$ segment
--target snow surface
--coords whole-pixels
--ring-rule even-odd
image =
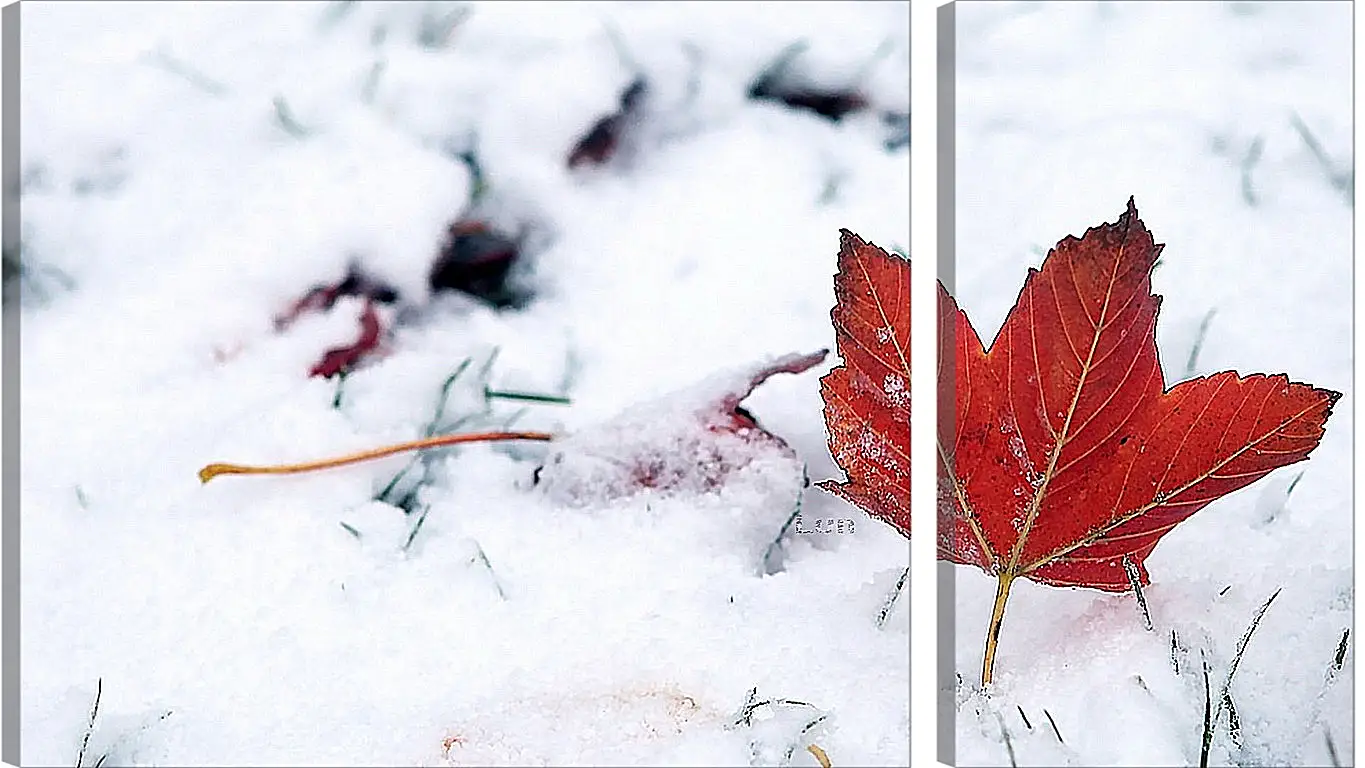
[[[468,359],[446,405],[445,422],[574,433],[721,371],[834,345],[829,313],[840,226],[888,248],[909,243],[909,150],[885,148],[886,128],[874,111],[833,124],[809,113],[745,99],[746,84],[787,45],[805,38],[801,76],[826,88],[858,81],[876,111],[908,112],[908,3],[755,4],[25,3],[22,11],[23,253],[30,272],[22,312],[22,746],[24,764],[73,764],[81,752],[99,680],[100,701],[82,763],[120,764],[817,764],[804,745],[818,743],[837,765],[908,764],[908,600],[878,626],[876,617],[909,562],[905,538],[826,493],[804,491],[804,516],[856,520],[852,534],[793,533],[770,553],[801,492],[801,464],[813,481],[839,475],[828,455],[817,378],[828,366],[767,381],[745,403],[765,427],[788,441],[800,461],[760,461],[710,492],[647,493],[574,505],[533,489],[533,475],[551,449],[542,443],[476,445],[435,454],[411,512],[374,499],[410,456],[293,477],[195,479],[204,463],[301,461],[419,436],[432,420],[442,382]],[[447,225],[470,203],[471,175],[454,154],[476,147],[497,215],[538,233],[524,279],[537,297],[520,311],[427,295],[425,275]],[[384,357],[337,384],[305,375],[322,351],[353,338],[361,302],[351,298],[276,335],[270,319],[314,285],[339,280],[352,260],[402,291],[409,308]],[[637,136],[612,167],[567,172],[568,149],[615,104],[638,67],[650,79],[648,105]],[[484,386],[569,396],[572,405],[485,400]],[[1295,501],[1333,497],[1310,475]]]
[[[1118,218],[1130,195],[1164,251],[1152,280],[1163,299],[1156,335],[1168,381],[1182,379],[1202,321],[1213,311],[1192,375],[1228,370],[1275,373],[1341,392],[1320,446],[1305,463],[1283,469],[1213,504],[1170,532],[1147,561],[1153,583],[1144,591],[1155,629],[1147,631],[1133,596],[1016,583],[1006,612],[990,697],[978,691],[982,651],[996,583],[978,570],[956,568],[957,759],[971,765],[1198,765],[1205,696],[1200,657],[1208,659],[1215,698],[1237,647],[1259,606],[1282,588],[1249,642],[1231,687],[1241,731],[1234,739],[1225,714],[1212,742],[1210,765],[1330,765],[1329,740],[1344,765],[1352,758],[1353,635],[1341,671],[1329,674],[1343,631],[1352,624],[1352,205],[1331,174],[1350,175],[1352,160],[1351,5],[1346,3],[965,3],[957,5],[956,150],[956,296],[985,340],[993,338],[1028,272],[1060,238]],[[1333,164],[1324,170],[1294,125],[1295,116],[1309,129]]]

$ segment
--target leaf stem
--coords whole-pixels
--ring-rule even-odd
[[[998,584],[994,606],[988,630],[983,662],[982,681],[982,687],[987,686],[991,682],[994,660],[1008,595],[1015,575],[1007,573],[1003,573],[998,576]]]
[[[554,439],[552,434],[539,432],[481,432],[438,436],[398,443],[378,448],[321,460],[301,463],[255,466],[226,463],[215,463],[207,465],[198,472],[201,483],[206,483],[218,475],[229,474],[291,474],[331,468],[365,461],[403,452],[463,443],[508,440],[524,440],[547,441]]]

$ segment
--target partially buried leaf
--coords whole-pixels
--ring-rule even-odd
[[[433,292],[452,290],[461,292],[483,300],[498,308],[515,307],[525,303],[527,298],[520,289],[512,285],[509,278],[515,265],[522,255],[521,246],[514,238],[494,230],[487,222],[476,219],[461,219],[452,224],[428,275],[428,285]]]
[[[909,432],[910,405],[910,261],[893,255],[847,230],[842,230],[835,287],[836,303],[831,313],[838,351],[844,362],[820,380],[831,455],[848,476],[845,482],[825,481],[818,486],[842,497],[909,536],[910,528],[909,483],[910,469]]]
[[[956,393],[954,410],[940,427],[940,498],[944,508],[938,548],[941,559],[980,567],[998,579],[996,604],[987,641],[982,684],[990,682],[996,640],[1012,580],[1023,576],[1048,585],[1087,587],[1116,592],[1131,588],[1122,562],[1132,562],[1143,585],[1150,580],[1143,562],[1166,532],[1217,498],[1249,484],[1277,468],[1303,460],[1317,446],[1338,393],[1290,381],[1286,376],[1223,372],[1165,387],[1153,333],[1161,297],[1151,294],[1150,273],[1161,251],[1130,201],[1118,221],[1060,241],[1038,270],[1030,270],[1016,303],[988,352],[964,313],[940,285],[940,391]]]
[[[568,168],[574,169],[584,165],[600,166],[611,160],[621,145],[623,134],[638,118],[641,104],[647,92],[647,81],[642,77],[636,76],[621,94],[619,110],[599,119],[575,145],[568,158]]]
[[[379,318],[371,300],[367,299],[360,317],[360,334],[354,343],[328,350],[310,371],[310,376],[329,377],[350,371],[367,356],[379,348],[382,330]]]
[[[611,419],[556,441],[556,449],[536,475],[539,486],[561,503],[578,504],[621,498],[643,491],[704,493],[717,490],[743,470],[775,468],[782,483],[802,480],[795,452],[780,438],[760,426],[740,404],[759,384],[778,372],[800,373],[820,363],[828,353],[823,350],[810,354],[792,354],[712,376],[692,386],[653,401],[637,404]]]
[[[748,97],[755,100],[779,102],[793,108],[808,110],[837,123],[848,114],[865,109],[868,105],[868,99],[854,88],[831,89],[802,85],[794,78],[791,70],[795,59],[801,55],[807,47],[805,41],[799,41],[788,46],[752,80],[748,92]]]
[[[289,327],[301,316],[308,313],[330,310],[341,296],[355,296],[367,298],[380,303],[391,304],[397,301],[399,297],[396,289],[360,270],[359,265],[353,264],[348,270],[344,279],[336,284],[315,286],[286,310],[274,318],[275,331],[284,331]]]
[[[334,284],[316,286],[273,319],[276,332],[284,332],[303,314],[330,311],[341,297],[362,297],[366,300],[359,320],[360,332],[355,343],[328,350],[310,370],[310,376],[328,377],[348,372],[378,350],[383,332],[379,316],[373,303],[393,304],[399,298],[397,290],[360,270],[358,265],[353,264],[342,281]]]

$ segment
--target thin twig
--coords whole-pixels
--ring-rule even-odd
[[[426,438],[434,437],[443,420],[450,390],[455,382],[464,372],[472,362],[472,358],[466,357],[442,383],[433,416],[423,429],[422,435]],[[424,476],[417,484],[418,488],[426,482],[426,474],[429,468],[427,460],[428,454],[417,454],[400,471],[396,473],[380,492],[375,496],[375,500],[387,502],[398,483],[419,463],[423,465]],[[406,503],[416,491],[415,487],[394,505],[407,509]],[[458,423],[450,428],[458,429]]]
[[[447,378],[443,381],[432,419],[428,423],[423,432],[424,437],[430,437],[435,434],[443,418],[450,391],[454,383],[464,372],[472,362],[472,358],[466,357]]]
[[[1133,679],[1136,685],[1142,690],[1150,695],[1151,695],[1151,690],[1140,674],[1136,674]]]
[[[1198,358],[1206,337],[1211,321],[1216,313],[1216,308],[1211,308],[1205,315],[1202,320],[1188,358],[1185,373],[1186,377],[1190,377],[1194,375],[1196,368]]]
[[[377,59],[370,68],[362,85],[360,94],[362,102],[366,104],[373,104],[377,95],[379,83],[386,66],[386,62],[381,59]]]
[[[529,409],[524,407],[514,412],[506,419],[502,422],[501,429],[504,431],[511,431],[513,424],[521,419],[525,414],[529,412]]]
[[[418,518],[411,530],[402,547],[402,551],[407,552],[411,547],[416,536],[423,526],[430,509],[430,504],[423,505],[423,506]]]
[[[703,56],[701,49],[693,43],[686,41],[679,44],[688,63],[688,74],[684,94],[679,106],[684,109],[694,104],[700,92],[700,74]]]
[[[102,677],[97,678],[97,690],[93,705],[89,715],[87,727],[84,734],[75,765],[75,768],[82,768],[84,757],[86,753],[90,739],[94,729],[99,709],[100,702],[102,695]]]
[[[777,573],[780,569],[777,559],[781,553],[787,532],[799,517],[802,511],[805,488],[809,486],[808,466],[803,463],[803,482],[797,493],[797,497],[791,513],[780,529],[775,538],[766,549],[763,559],[765,573],[770,574]]]
[[[307,137],[310,131],[306,128],[296,119],[286,101],[282,96],[276,95],[272,101],[276,121],[284,131],[294,138],[299,139]]]
[[[884,603],[877,616],[876,625],[878,629],[883,628],[904,589],[908,579],[909,571],[909,567],[907,567],[898,580],[897,584]]]
[[[1295,475],[1286,489],[1285,494],[1286,502],[1302,478],[1303,478],[1305,471],[1301,471]]]
[[[1211,690],[1209,678],[1209,669],[1207,661],[1202,658],[1201,651],[1201,663],[1203,671],[1205,694],[1205,702],[1203,722],[1203,730],[1201,743],[1200,768],[1207,768],[1212,738],[1212,705]]]
[[[1225,693],[1223,700],[1224,707],[1227,709],[1229,718],[1229,735],[1234,745],[1240,749],[1242,744],[1241,739],[1241,721],[1236,709],[1230,693]]]
[[[1065,743],[1056,724],[1049,711],[1045,708],[1043,711],[1053,730],[1055,735],[1060,743]]]
[[[572,403],[571,399],[563,396],[496,390],[485,388],[485,397],[489,399],[500,399],[568,405]]]
[[[1226,677],[1222,686],[1218,708],[1213,715],[1215,723],[1221,711],[1222,701],[1228,695],[1233,678],[1239,666],[1243,654],[1250,639],[1270,605],[1283,589],[1279,587],[1258,610],[1248,628],[1240,638]]]
[[[1318,162],[1332,187],[1344,195],[1348,203],[1353,204],[1353,171],[1339,172],[1335,170],[1335,165],[1311,131],[1296,113],[1291,113],[1291,122],[1310,151]]]
[[[884,141],[883,147],[888,152],[894,152],[900,149],[909,147],[911,139],[910,130],[910,113],[900,113],[888,112],[883,115],[883,121],[891,130],[891,134]],[[903,249],[897,252],[904,254]]]
[[[339,410],[343,397],[344,386],[349,373],[348,369],[343,369],[338,373],[335,390],[332,402],[332,408]]]
[[[110,756],[132,736],[143,733],[153,726],[165,720],[173,714],[173,710],[167,710],[154,720],[143,724],[134,730],[125,732],[111,744],[109,748],[94,764],[92,768],[100,768]]]
[[[1136,566],[1128,555],[1124,555],[1122,563],[1135,594],[1137,602],[1143,616],[1146,630],[1153,631],[1153,625],[1140,581],[1140,575]]]
[[[623,68],[630,72],[639,72],[643,71],[638,61],[634,58],[618,28],[614,24],[603,22],[603,29],[614,52]]]
[[[753,714],[759,707],[768,706],[772,707],[785,706],[803,707],[817,709],[813,704],[802,701],[787,699],[772,699],[757,701],[757,686],[749,690],[744,703],[730,727],[751,726]]]
[[[775,57],[764,68],[751,83],[749,91],[750,98],[756,98],[760,95],[771,92],[787,75],[788,70],[791,65],[809,46],[809,42],[801,38],[783,47]]]
[[[340,21],[345,16],[355,7],[356,0],[334,0],[334,2],[329,3],[319,19],[319,29],[326,29]]]
[[[506,601],[507,597],[486,554],[476,540],[474,543],[476,552],[475,557],[471,559],[471,562],[478,561],[486,568],[492,580],[498,595],[502,600]]]
[[[1346,653],[1347,652],[1350,629],[1346,627],[1343,631],[1332,665],[1332,670],[1339,671],[1342,669]]]
[[[481,381],[487,382],[490,376],[494,364],[500,353],[500,347],[494,347],[480,370],[479,377]]]
[[[156,53],[150,55],[148,59],[152,64],[171,74],[181,77],[195,87],[213,96],[222,96],[228,92],[228,88],[222,83],[195,69],[186,63],[175,58],[168,52],[160,48]]]
[[[746,725],[751,725],[753,711],[756,707],[755,703],[756,699],[757,687],[755,686],[748,691],[745,702],[741,707],[737,714],[736,718],[732,724],[733,726]]]
[[[883,39],[869,57],[859,68],[849,82],[849,87],[858,87],[865,82],[879,63],[883,59],[895,49],[894,41],[889,37]]]
[[[995,715],[999,725],[1011,767],[1017,768],[1017,761],[1011,737],[1002,717],[996,710]]]
[[[460,150],[450,146],[449,151],[454,158],[460,161],[466,168],[470,176],[470,186],[468,210],[474,207],[482,200],[488,189],[486,178],[476,152],[477,134],[471,133],[465,149]]]
[[[451,34],[472,11],[469,6],[461,5],[439,17],[435,15],[429,7],[423,14],[418,32],[417,41],[421,46],[430,49],[440,49],[446,47],[449,43]]]
[[[1241,183],[1242,195],[1248,206],[1254,207],[1259,203],[1251,181],[1251,172],[1261,156],[1264,143],[1262,136],[1257,136],[1249,147],[1241,163]]]
[[[805,725],[798,734],[795,740],[789,746],[785,754],[783,764],[789,764],[796,750],[805,735],[816,726],[827,719],[828,714],[822,714],[817,717]]]

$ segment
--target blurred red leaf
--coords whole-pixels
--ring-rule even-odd
[[[910,407],[910,261],[890,254],[847,230],[842,230],[835,287],[836,304],[831,313],[838,350],[844,362],[820,380],[831,454],[847,476],[846,482],[824,481],[818,486],[840,496],[909,536],[910,528],[909,486],[910,468],[909,431]]]
[[[621,143],[622,135],[638,112],[647,87],[644,77],[636,77],[620,95],[618,111],[600,118],[576,144],[569,154],[567,165],[571,170],[585,165],[600,166],[612,159]]]
[[[372,300],[367,299],[360,317],[360,334],[354,343],[327,351],[311,370],[309,375],[328,377],[349,371],[363,358],[378,348],[381,335],[381,324]]]
[[[365,297],[383,303],[392,303],[398,301],[398,293],[394,288],[361,272],[358,267],[353,265],[342,281],[333,284],[316,286],[274,318],[275,331],[284,331],[304,314],[327,311],[332,308],[340,297],[351,296]]]
[[[521,247],[515,238],[494,230],[487,222],[477,219],[460,219],[451,225],[428,275],[428,284],[433,292],[455,290],[481,299],[496,307],[513,307],[525,302],[526,297],[508,281],[512,269],[521,256]]]
[[[793,65],[808,47],[805,41],[797,41],[784,48],[752,81],[748,90],[748,98],[756,100],[778,102],[795,109],[807,110],[837,123],[847,114],[864,110],[869,104],[867,98],[855,88],[831,88],[802,84],[793,71]]]
[[[373,302],[394,303],[399,299],[397,290],[379,280],[368,276],[353,265],[342,281],[333,284],[315,286],[273,319],[276,332],[284,332],[303,315],[330,311],[341,297],[364,297],[366,302],[360,318],[360,334],[353,344],[328,350],[310,370],[310,376],[329,377],[350,370],[364,358],[378,349],[382,331],[380,319]]]
[[[1217,498],[1251,483],[1275,469],[1305,459],[1322,438],[1324,424],[1339,393],[1291,382],[1283,375],[1219,373],[1166,387],[1153,334],[1161,298],[1151,293],[1150,273],[1161,251],[1130,201],[1119,220],[1061,240],[1037,270],[1031,268],[1016,303],[988,351],[967,318],[940,284],[940,391],[957,393],[954,413],[940,422],[940,498],[946,506],[938,544],[939,558],[979,567],[998,579],[997,598],[987,638],[982,683],[989,684],[1000,625],[1012,581],[1022,576],[1048,585],[1088,587],[1117,593],[1131,588],[1125,561],[1144,585],[1149,578],[1143,562],[1164,534]]]

